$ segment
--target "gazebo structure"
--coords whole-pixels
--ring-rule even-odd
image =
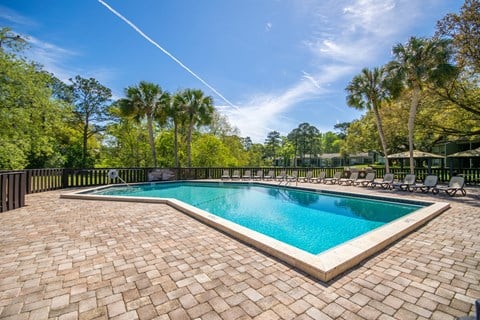
[[[454,158],[458,158],[462,160],[469,160],[469,168],[472,168],[476,166],[479,167],[478,162],[480,161],[476,161],[476,159],[480,159],[480,146],[479,148],[463,151],[448,155],[447,157],[451,159],[451,160]],[[460,161],[460,168],[464,167],[465,161]],[[452,168],[453,164],[453,161],[450,161],[450,165]],[[474,163],[477,162],[477,164]]]
[[[442,168],[444,165],[444,156],[436,154],[418,150],[414,150],[413,153],[413,158],[418,161],[421,160],[427,160],[428,172],[431,173],[432,158],[433,159],[442,159]],[[406,152],[402,152],[394,154],[388,155],[388,160],[391,160],[396,159],[401,160],[401,166],[403,169],[404,165],[404,160],[410,158],[410,154],[409,151],[404,151]]]

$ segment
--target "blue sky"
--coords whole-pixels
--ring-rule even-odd
[[[81,0],[1,0],[0,5],[0,26],[8,26],[18,33],[28,36],[32,45],[28,55],[65,82],[76,75],[95,78],[113,91],[115,99],[123,97],[124,88],[145,80],[159,84],[163,89],[172,92],[186,88],[198,88],[214,98],[215,105],[239,130],[242,137],[250,136],[254,142],[263,142],[269,132],[275,130],[285,135],[305,121],[317,127],[321,132],[332,131],[334,124],[358,119],[363,113],[347,106],[345,102],[345,86],[364,67],[380,66],[391,60],[391,49],[395,44],[406,42],[410,36],[428,37],[434,34],[436,22],[450,12],[458,12],[463,0],[245,0],[239,1],[217,0]],[[116,15],[113,9],[136,26],[137,30]],[[139,31],[155,43],[149,42]]]

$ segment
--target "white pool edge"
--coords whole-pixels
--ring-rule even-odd
[[[71,199],[118,201],[166,204],[200,221],[283,261],[316,278],[326,282],[357,265],[364,260],[418,228],[450,208],[450,204],[443,202],[435,202],[414,212],[335,247],[316,255],[304,251],[260,233],[244,227],[178,200],[169,198],[129,197],[85,194],[86,191],[98,189],[91,189],[62,194],[60,198]],[[356,196],[363,196],[360,194],[342,192],[337,194]],[[368,198],[384,200],[389,198],[368,195]],[[399,199],[391,198],[393,202]]]

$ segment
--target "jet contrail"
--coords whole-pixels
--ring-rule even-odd
[[[126,23],[131,27],[144,38],[152,44],[159,49],[183,68],[211,90],[228,104],[232,107],[238,110],[238,108],[231,102],[227,99],[213,87],[204,80],[190,69],[174,56],[162,47],[152,39],[148,36],[134,24],[118,12],[105,2],[102,0],[97,0],[110,11]]]

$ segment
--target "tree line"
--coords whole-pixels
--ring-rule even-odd
[[[92,78],[74,77],[66,84],[44,70],[41,66],[23,57],[21,53],[28,49],[28,40],[5,27],[0,30],[0,169],[12,169],[54,167],[84,168],[89,167],[186,167],[300,165],[314,165],[321,153],[336,153],[349,154],[374,150],[380,151],[384,156],[399,151],[418,149],[429,151],[438,142],[459,139],[475,141],[480,139],[480,97],[479,82],[480,60],[480,0],[466,0],[459,13],[451,13],[438,22],[436,34],[430,38],[411,37],[407,42],[393,45],[393,60],[383,66],[364,69],[347,84],[346,101],[349,106],[366,111],[362,117],[349,123],[336,124],[333,131],[321,133],[316,127],[304,122],[283,137],[278,131],[269,132],[263,143],[253,143],[249,137],[243,137],[214,106],[213,98],[196,89],[183,89],[171,94],[157,84],[143,81],[125,88],[124,97],[113,102],[111,90]]]
[[[0,33],[1,92],[0,97],[0,169],[13,169],[55,167],[79,168],[98,167],[156,167],[271,166],[277,163],[278,157],[282,157],[286,164],[297,153],[340,152],[339,144],[333,143],[341,138],[335,133],[329,131],[323,135],[315,128],[306,123],[301,125],[285,138],[274,132],[267,137],[264,144],[254,142],[248,137],[240,137],[236,128],[232,127],[226,118],[215,109],[213,98],[204,94],[201,90],[188,88],[170,94],[157,84],[143,81],[124,89],[124,98],[112,101],[112,91],[93,78],[84,78],[78,75],[65,83],[43,70],[40,65],[26,60],[21,54],[28,44],[26,40],[12,32],[9,28],[1,28]],[[317,146],[322,140],[324,147]]]

